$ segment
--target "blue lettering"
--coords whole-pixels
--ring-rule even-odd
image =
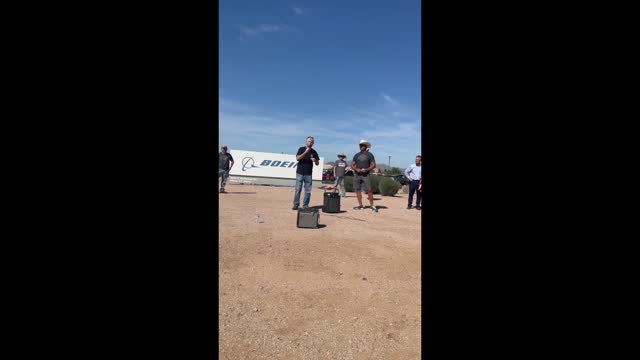
[[[271,163],[271,167],[272,166],[276,167],[281,164],[281,161],[274,161]]]
[[[284,161],[280,166],[281,167],[286,167],[290,164],[289,163],[288,161]]]
[[[271,162],[271,160],[264,160],[261,164],[261,166],[268,166]]]

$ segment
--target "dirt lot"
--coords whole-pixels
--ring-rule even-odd
[[[421,305],[420,210],[406,210],[407,194],[400,194],[393,197],[373,196],[380,212],[352,209],[357,203],[354,193],[347,193],[347,198],[341,198],[341,214],[320,213],[320,229],[300,229],[296,227],[297,212],[292,210],[293,188],[241,185],[227,185],[228,194],[220,194],[219,243],[219,359],[419,359],[421,354]],[[314,182],[310,206],[322,207],[323,190],[317,189],[321,182]],[[256,209],[260,216],[260,223],[256,223]]]

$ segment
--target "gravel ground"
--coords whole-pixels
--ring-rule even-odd
[[[241,185],[227,185],[228,194],[220,194],[219,243],[219,359],[419,359],[421,354],[421,301],[420,210],[406,210],[407,194],[400,194],[390,198],[375,194],[375,204],[381,208],[377,214],[369,210],[351,210],[357,203],[354,193],[347,193],[347,198],[341,198],[341,214],[320,213],[320,222],[324,227],[317,229],[300,229],[296,227],[296,211],[292,211],[293,188]],[[322,206],[323,190],[314,188],[310,206]],[[256,210],[260,216],[260,223],[256,223]]]

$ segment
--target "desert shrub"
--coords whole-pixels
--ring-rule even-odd
[[[382,177],[382,178],[379,183],[379,187],[380,193],[384,196],[393,196],[400,190],[402,185],[398,182],[389,177]]]
[[[345,177],[345,190],[348,192],[354,192],[354,188],[353,184],[354,182],[354,178],[350,176],[346,176],[348,177]]]
[[[368,176],[372,179],[370,179],[371,188],[374,194],[380,194],[379,185],[382,176],[379,176],[371,174]]]
[[[385,174],[385,175],[389,176],[396,175],[400,175],[404,173],[405,172],[401,169],[396,167],[392,167],[392,168],[386,171]]]

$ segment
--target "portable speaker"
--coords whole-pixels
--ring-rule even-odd
[[[307,208],[309,209],[298,209],[297,218],[297,228],[318,228],[319,218],[319,210],[317,209]]]
[[[340,211],[340,195],[336,192],[325,192],[324,195],[324,201],[322,211],[328,213],[339,213]]]

